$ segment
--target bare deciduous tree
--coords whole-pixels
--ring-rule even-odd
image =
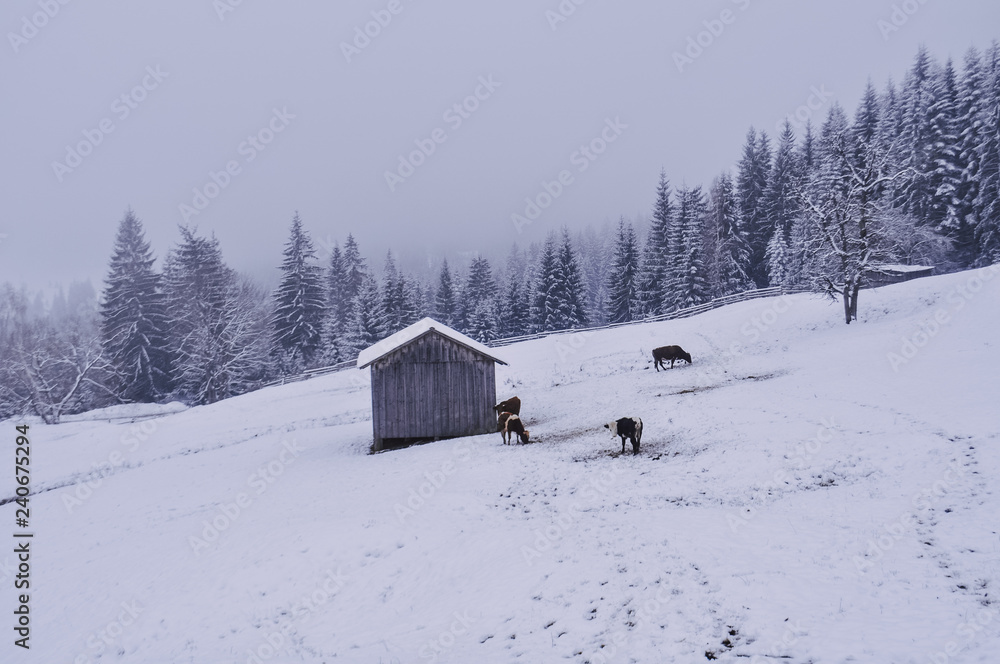
[[[799,192],[804,210],[806,254],[809,262],[808,271],[821,288],[832,297],[842,297],[846,324],[857,319],[858,295],[867,275],[876,265],[897,259],[897,248],[892,239],[897,233],[895,227],[901,216],[891,210],[883,192],[893,181],[907,173],[906,169],[891,172],[890,150],[881,151],[876,144],[855,141],[850,130],[846,128],[833,137],[827,153],[809,181]]]
[[[111,373],[111,367],[104,354],[96,330],[90,333],[77,329],[57,331],[44,321],[19,324],[12,337],[0,369],[4,377],[1,399],[16,412],[37,414],[46,424],[58,424],[62,415],[97,406],[92,396],[99,394],[109,402],[113,396],[102,380]]]

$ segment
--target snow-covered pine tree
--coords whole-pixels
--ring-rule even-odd
[[[447,259],[444,259],[439,277],[437,290],[435,296],[434,317],[440,322],[450,327],[454,327],[457,315],[458,306],[456,300],[456,295]]]
[[[300,360],[303,365],[310,365],[320,347],[325,306],[324,290],[321,270],[314,262],[316,252],[297,212],[292,220],[289,239],[283,252],[284,258],[280,268],[282,275],[279,286],[274,295],[275,310],[272,323],[274,347],[278,354],[284,354],[289,358],[290,366]]]
[[[679,278],[675,302],[680,309],[699,305],[711,299],[711,293],[707,278],[707,271],[704,263],[702,242],[704,218],[706,213],[706,206],[701,186],[691,188],[683,188],[678,191],[678,206],[676,222],[682,228],[683,240],[683,262],[678,274]]]
[[[149,244],[145,239],[142,223],[129,208],[120,222],[100,307],[102,348],[114,373],[113,388],[119,399],[128,402],[154,402],[164,397],[171,389],[171,360],[168,350],[165,305],[160,276],[153,270],[154,258]]]
[[[799,161],[802,171],[803,177],[808,177],[815,165],[815,137],[811,119],[806,122],[803,138],[799,150]]]
[[[428,312],[427,304],[424,299],[424,289],[416,279],[407,275],[401,275],[400,280],[402,293],[400,323],[404,328],[422,319]]]
[[[758,135],[752,126],[748,132],[736,182],[736,192],[738,204],[739,221],[738,228],[750,250],[748,265],[744,266],[743,271],[750,276],[759,289],[768,286],[766,256],[767,245],[773,229],[768,222],[764,199],[771,164],[770,143],[765,131]]]
[[[361,286],[368,271],[365,260],[361,255],[358,245],[352,234],[348,234],[345,243],[343,253],[344,269],[347,276],[346,281],[347,285],[345,295],[348,302],[352,302],[360,292]]]
[[[956,239],[955,234],[964,225],[960,219],[961,205],[957,197],[964,167],[960,162],[958,103],[958,92],[953,64],[949,58],[940,74],[934,77],[932,88],[933,100],[928,110],[929,116],[930,140],[928,189],[930,196],[927,222],[933,228],[944,234]],[[961,229],[966,236],[963,249],[958,252],[961,256],[955,263],[956,267],[964,267],[960,261],[971,261],[972,244],[971,227]]]
[[[542,249],[535,272],[531,298],[531,324],[533,332],[542,332],[566,329],[568,317],[566,311],[568,306],[565,300],[565,282],[554,232],[550,233]]]
[[[870,78],[856,112],[853,126],[854,140],[854,161],[862,168],[866,167],[865,160],[868,153],[866,148],[874,143],[878,143],[879,153],[884,155],[885,151],[879,141],[882,109],[881,101]]]
[[[626,322],[641,319],[638,278],[640,267],[639,253],[634,230],[631,224],[627,224],[622,217],[619,222],[608,280],[608,299],[607,320],[612,323]]]
[[[472,310],[469,320],[468,336],[484,344],[490,343],[499,337],[497,329],[496,313],[493,300],[478,301]]]
[[[980,222],[980,211],[976,204],[982,184],[983,155],[981,150],[988,121],[988,115],[985,108],[989,91],[984,76],[982,56],[975,48],[970,48],[965,55],[964,69],[957,102],[956,123],[958,163],[962,169],[955,194],[957,202],[957,222],[951,232],[954,246],[953,260],[960,268],[976,265],[979,254],[976,232]]]
[[[733,182],[729,173],[725,172],[714,181],[710,194],[709,210],[706,222],[714,233],[716,238],[714,244],[715,254],[708,259],[715,264],[708,269],[715,298],[746,291],[753,288],[753,283],[743,271],[743,266],[747,265],[749,250],[737,228],[736,202]]]
[[[904,105],[894,81],[890,78],[878,99],[879,108],[878,117],[878,126],[876,139],[879,151],[886,156],[887,168],[892,172],[900,172],[904,167],[908,156],[904,149],[903,132]],[[886,183],[885,195],[892,205],[900,206],[908,183],[908,177],[900,177],[898,180]]]
[[[267,371],[268,337],[265,294],[248,280],[240,278],[225,265],[217,239],[200,237],[191,229],[181,227],[182,241],[170,252],[165,263],[164,276],[172,355],[175,359],[175,397],[192,404],[212,403],[247,391],[262,381]]]
[[[559,250],[559,259],[563,282],[563,291],[566,304],[565,310],[567,328],[575,328],[584,327],[588,322],[585,305],[585,289],[575,250],[573,247],[568,229],[564,228],[562,234],[562,243]]]
[[[848,178],[849,172],[848,155],[843,154],[844,150],[853,150],[850,135],[850,125],[845,111],[838,103],[834,103],[829,110],[823,125],[817,147],[818,171],[826,168],[826,173],[818,173],[825,184],[831,187],[836,183]]]
[[[1000,262],[1000,43],[994,42],[984,55],[983,62],[985,126],[977,150],[980,162],[978,193],[973,204],[976,218],[976,266],[985,266]]]
[[[771,239],[768,244],[765,257],[768,269],[768,280],[771,285],[788,285],[788,263],[791,252],[790,248],[793,223],[799,211],[796,192],[799,188],[802,172],[798,159],[795,136],[790,124],[786,119],[765,191],[763,204],[766,217],[773,226]],[[870,87],[871,101],[875,100],[874,89]]]
[[[523,252],[516,243],[511,246],[506,262],[503,275],[498,277],[498,294],[495,300],[494,310],[497,323],[497,334],[500,339],[530,334],[530,315],[531,301],[529,285],[526,283],[527,259]]]
[[[348,288],[348,277],[346,264],[343,253],[336,243],[331,252],[331,257],[327,272],[327,296],[325,321],[323,327],[322,360],[323,364],[334,364],[348,359],[345,344],[346,331],[350,315],[351,299]]]
[[[669,240],[672,236],[673,210],[670,187],[665,171],[661,169],[647,241],[643,251],[642,270],[640,277],[640,296],[643,315],[658,315],[666,312],[670,282],[669,265],[670,251]]]
[[[684,265],[687,260],[684,235],[684,228],[678,216],[678,211],[675,207],[672,223],[668,226],[667,245],[666,276],[664,286],[661,314],[679,309],[681,299],[679,295],[679,291],[683,276]],[[675,193],[675,199],[679,207],[680,193],[680,188]]]
[[[380,337],[385,338],[404,328],[403,321],[404,295],[404,283],[397,269],[391,250],[388,250],[386,257],[383,272],[381,299],[383,311],[383,327]]]
[[[607,289],[609,269],[610,237],[606,225],[599,234],[593,227],[589,226],[579,235],[578,244],[586,292],[587,317],[591,324],[598,325],[603,325],[607,323],[606,315],[607,309]]]
[[[907,74],[902,88],[901,99],[903,121],[900,139],[901,161],[899,166],[906,169],[897,189],[898,200],[894,203],[904,212],[911,215],[920,223],[926,223],[929,217],[930,202],[932,194],[929,177],[932,170],[931,149],[930,106],[933,100],[933,62],[926,48],[922,46],[918,51],[912,68]]]
[[[980,53],[973,47],[966,52],[957,109],[958,161],[963,168],[956,192],[959,208],[957,213],[958,225],[954,232],[957,262],[965,267],[974,265],[978,255],[975,233],[979,218],[977,213],[976,204],[981,184],[982,158],[980,151],[987,122],[987,115],[984,111],[984,87],[983,62]]]
[[[348,346],[352,354],[356,356],[361,351],[375,344],[383,338],[382,334],[385,325],[383,304],[378,284],[373,277],[366,273],[362,275],[359,291],[352,304],[352,312],[347,334]]]
[[[461,307],[464,322],[462,331],[470,336],[483,333],[484,326],[488,326],[492,331],[492,335],[496,334],[496,320],[489,320],[488,312],[494,312],[494,299],[496,295],[496,284],[492,274],[492,269],[489,262],[485,257],[478,256],[472,260],[465,287],[462,294]],[[479,309],[478,322],[473,323],[473,318],[477,318],[477,313]]]
[[[508,269],[508,272],[501,296],[497,300],[496,310],[497,326],[497,333],[499,338],[507,338],[524,335],[530,333],[530,300],[528,290],[516,271]]]

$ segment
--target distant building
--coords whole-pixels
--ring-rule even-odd
[[[372,414],[375,451],[426,441],[496,432],[496,416],[492,407],[496,402],[495,363],[506,364],[492,349],[430,318],[425,318],[360,353],[357,360],[358,369],[371,368]]]
[[[870,268],[866,275],[868,287],[879,287],[923,277],[931,276],[935,270],[933,266],[889,265],[878,265]]]

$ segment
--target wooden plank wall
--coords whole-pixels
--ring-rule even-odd
[[[375,440],[402,438],[443,438],[495,432],[495,417],[492,407],[496,402],[495,362],[457,344],[443,336],[432,332],[372,364],[372,407]]]

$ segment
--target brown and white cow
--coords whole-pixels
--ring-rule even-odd
[[[510,414],[506,420],[502,432],[502,436],[504,440],[504,444],[510,444],[513,440],[515,434],[521,442],[527,444],[529,441],[530,432],[524,428],[523,423],[519,416],[515,414]]]
[[[498,421],[497,423],[498,427],[497,431],[502,433],[504,431],[506,422],[513,414],[509,412],[501,412],[498,416]]]

